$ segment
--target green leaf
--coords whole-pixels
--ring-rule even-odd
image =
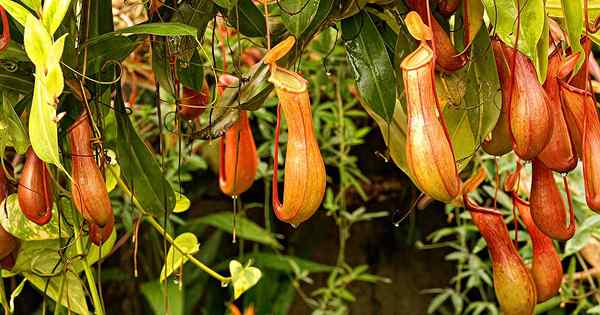
[[[48,223],[42,226],[38,225],[27,219],[20,209],[17,194],[10,194],[0,205],[0,223],[4,229],[12,235],[22,240],[41,240],[58,239],[60,235],[64,238],[68,238],[70,234],[70,227],[64,223],[61,226],[61,235],[59,233],[58,214],[55,204],[52,209],[52,218]]]
[[[239,29],[242,34],[249,37],[262,37],[266,35],[266,30],[265,19],[261,11],[253,4],[251,0],[238,0],[237,6],[231,7],[227,13],[228,19],[232,26],[237,28],[239,23]]]
[[[53,35],[60,25],[67,11],[68,11],[71,0],[45,0],[42,13],[42,20],[45,27],[50,35]]]
[[[162,36],[196,36],[197,30],[195,27],[188,25],[180,23],[160,22],[162,23],[148,23],[136,25],[102,35],[100,36],[111,36],[123,34],[127,35],[132,34],[142,34]]]
[[[31,9],[36,12],[41,12],[42,10],[42,5],[41,0],[20,0],[20,1]]]
[[[24,48],[29,58],[38,68],[45,69],[47,65],[48,55],[53,48],[52,38],[39,20],[30,15],[27,19],[24,30]]]
[[[231,279],[234,290],[234,299],[239,298],[243,293],[251,288],[258,282],[262,275],[261,271],[258,268],[249,266],[249,265],[244,267],[241,263],[235,260],[232,260],[229,265],[230,275],[231,273]]]
[[[583,57],[584,51],[580,41],[584,28],[583,2],[584,0],[561,0],[561,6],[563,10],[565,21],[565,25],[570,45],[574,53],[580,52]],[[578,71],[583,64],[585,58],[579,58],[574,73]]]
[[[44,278],[24,271],[23,276],[39,290],[44,293],[55,301],[59,300],[58,296],[61,288],[61,284],[64,285],[62,292],[62,296],[60,299],[62,305],[68,308],[73,312],[79,314],[89,314],[89,311],[86,300],[86,295],[81,281],[73,272],[67,271],[66,276],[60,275],[49,278]]]
[[[19,23],[25,27],[27,19],[31,16],[33,19],[33,15],[25,8],[14,1],[10,0],[0,0],[0,4],[8,13],[12,17]]]
[[[40,77],[44,75],[38,71],[36,75],[37,76],[34,87],[34,93],[31,108],[29,122],[29,134],[32,147],[38,157],[42,160],[48,163],[53,164],[61,168],[58,146],[56,111],[52,105],[54,100],[50,104],[46,90]]]
[[[11,41],[6,49],[1,52],[0,53],[0,60],[8,60],[14,62],[30,62],[30,61],[24,49],[21,44],[14,42],[16,41]]]
[[[518,49],[526,55],[532,60],[538,59],[537,52],[537,45],[544,29],[545,17],[544,0],[529,0],[520,2],[522,8],[520,18],[520,31]],[[497,34],[503,42],[510,46],[514,46],[516,36],[516,29],[517,23],[515,23],[517,14],[516,2],[513,0],[482,0],[486,8],[486,12],[489,17],[491,25],[496,26],[491,32]],[[536,69],[538,72],[538,77],[542,77],[539,73],[541,69]],[[548,56],[539,56],[545,58]]]
[[[180,235],[175,238],[174,243],[181,251],[178,250],[173,246],[170,247],[165,260],[165,263],[162,268],[160,276],[160,282],[164,281],[168,277],[176,270],[177,270],[184,264],[188,261],[188,258],[183,255],[188,254],[193,254],[199,251],[199,244],[197,239],[195,235],[188,232]]]
[[[294,272],[293,263],[302,271],[307,271],[311,273],[328,272],[332,271],[335,267],[321,264],[308,260],[293,256],[264,253],[259,252],[257,253],[252,253],[244,256],[245,258],[252,259],[255,265],[263,269],[271,269],[283,272],[292,273]]]
[[[319,5],[315,14],[310,24],[303,33],[303,37],[307,38],[319,30],[324,22],[326,21],[334,5],[334,1],[323,1],[319,0]]]
[[[34,89],[34,78],[31,71],[25,70],[15,72],[11,72],[7,70],[0,67],[0,88],[20,93],[21,94],[31,95]]]
[[[342,21],[342,32],[345,43],[347,53],[347,57],[352,67],[356,83],[361,96],[366,104],[379,116],[389,123],[393,119],[396,95],[395,80],[394,71],[382,38],[369,15],[363,12],[360,12],[352,17]]]
[[[121,62],[139,45],[144,41],[139,38],[133,38],[129,37],[117,36],[105,41],[98,41],[88,45],[88,60],[87,58],[88,69],[101,69],[107,62],[112,61]],[[89,74],[95,74],[95,71],[94,71]]]
[[[287,29],[298,39],[311,23],[316,14],[320,4],[320,0],[283,0],[279,2],[280,9],[283,8],[281,15],[282,22]]]
[[[190,200],[184,195],[180,193],[176,192],[175,191],[176,201],[175,208],[173,209],[173,213],[179,213],[184,212],[188,210],[191,204]]]
[[[120,89],[117,89],[117,94],[115,98],[117,133],[116,151],[121,168],[123,177],[131,190],[145,210],[153,215],[158,216],[175,207],[175,197],[173,189],[163,176],[161,169],[158,163],[151,152],[135,130],[126,112]]]
[[[249,219],[242,217],[238,217],[236,220],[236,233],[237,237],[263,244],[280,249],[284,247],[275,239],[274,235],[264,229]],[[218,212],[220,213],[211,214],[191,221],[190,224],[203,224],[212,226],[229,233],[232,233],[233,229],[233,214],[230,212]]]
[[[600,216],[593,215],[587,218],[577,229],[574,235],[571,239],[566,242],[565,248],[562,257],[566,257],[572,255],[576,253],[588,244],[589,240],[593,233],[600,233]]]
[[[445,83],[436,85],[440,94],[444,94],[448,102],[444,109],[444,115],[454,148],[455,157],[459,164],[460,168],[464,167],[477,150],[479,146],[494,127],[500,114],[501,102],[500,86],[492,49],[487,49],[490,45],[489,37],[486,29],[481,29],[473,42],[471,57],[473,61],[470,67],[463,71],[455,72],[456,78],[448,77]]]
[[[167,303],[165,306],[165,297],[164,284],[158,281],[153,281],[142,284],[141,289],[143,295],[150,306],[154,314],[158,315],[163,314],[179,315],[183,314],[184,300],[183,291],[179,288],[177,284],[171,282],[167,282]],[[167,306],[168,305],[168,313],[167,310]]]
[[[14,148],[18,154],[24,154],[29,146],[28,138],[21,121],[14,110],[14,105],[17,101],[16,95],[7,91],[2,91],[2,103],[0,106],[0,158],[4,157],[5,147],[9,146]]]
[[[196,36],[197,32],[196,28],[182,23],[163,22],[159,23],[150,23],[140,24],[129,27],[97,36],[92,38],[83,45],[87,46],[94,45],[113,40],[115,37],[122,36],[127,36],[135,34],[139,34],[163,36]]]

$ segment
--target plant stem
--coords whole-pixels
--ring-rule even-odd
[[[120,177],[115,174],[112,169],[108,168],[113,174],[116,179],[119,186],[128,196],[132,200],[134,205],[141,213],[148,222],[164,237],[167,242],[177,250],[184,256],[193,264],[208,274],[222,283],[227,283],[231,282],[231,277],[224,277],[201,262],[192,255],[180,249],[174,242],[173,238],[152,216],[147,213]]]
[[[190,262],[198,267],[214,278],[218,280],[223,283],[227,283],[231,282],[231,277],[225,277],[221,275],[204,264],[190,254],[183,251],[175,244],[173,239],[164,229],[153,217],[149,216],[145,216],[145,218],[172,246],[187,258],[188,258]]]
[[[80,233],[80,229],[75,229],[76,247],[77,253],[82,256],[83,264],[84,271],[92,299],[94,307],[95,313],[98,315],[104,315],[104,309],[99,297],[99,296],[95,282],[94,276],[89,264],[88,265],[87,257],[84,253],[82,241],[82,237]]]

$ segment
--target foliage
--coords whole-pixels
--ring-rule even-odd
[[[96,0],[0,0],[0,5],[10,16],[8,46],[0,52],[0,155],[3,173],[14,168],[8,187],[18,187],[24,153],[29,146],[49,166],[54,203],[50,222],[42,227],[26,219],[14,193],[2,200],[1,227],[20,241],[13,267],[1,274],[21,283],[10,291],[0,285],[0,301],[7,313],[20,309],[15,302],[25,286],[34,286],[43,298],[39,312],[108,313],[119,311],[104,303],[102,286],[126,283],[119,290],[134,290],[136,303],[145,298],[144,309],[159,314],[221,314],[234,302],[257,314],[286,314],[297,296],[316,315],[348,314],[357,297],[351,289],[359,282],[387,285],[391,280],[369,272],[369,265],[351,263],[346,252],[353,227],[367,221],[382,222],[390,213],[369,208],[370,175],[363,172],[358,153],[373,136],[388,146],[375,158],[392,162],[410,178],[406,152],[408,106],[401,63],[418,45],[404,19],[411,1],[283,0],[279,1],[217,0],[147,1],[143,2]],[[513,153],[496,161],[478,150],[501,116],[501,87],[490,39],[496,36],[531,58],[540,82],[544,81],[548,65],[550,16],[559,20],[574,53],[584,51],[579,40],[587,23],[600,15],[600,3],[577,1],[463,0],[463,6],[440,26],[458,55],[466,58],[468,64],[456,71],[438,71],[435,77],[436,114],[443,118],[445,133],[452,143],[453,157],[464,177],[483,166],[488,176],[476,195],[479,203],[497,202],[510,227],[514,222],[511,199],[500,188],[495,175],[512,168]],[[269,78],[271,67],[261,61],[262,55],[291,34],[296,44],[277,66],[301,74],[308,82],[314,130],[328,174],[325,197],[317,216],[325,216],[337,226],[337,260],[333,263],[311,261],[311,243],[301,250],[290,240],[293,235],[272,220],[270,189],[285,177],[283,171],[271,182],[274,167],[285,169],[284,154],[288,136],[285,120],[277,144],[274,130],[278,123],[277,104]],[[445,207],[450,224],[431,234],[420,248],[450,248],[446,258],[457,266],[449,287],[423,291],[433,295],[428,313],[499,314],[493,291],[490,260],[484,250],[486,245],[469,216],[456,200]],[[553,309],[553,314],[598,312],[597,280],[586,271],[596,263],[587,255],[598,243],[600,220],[587,207],[580,171],[570,173],[578,224],[577,235],[560,246],[563,261],[568,267],[560,295],[538,306],[539,313]],[[72,156],[67,135],[71,124],[83,112],[89,113],[95,162],[103,174],[116,220],[114,230],[102,246],[95,246],[92,222],[86,222],[70,189],[72,178]],[[219,140],[240,118],[240,110],[248,110],[260,161],[253,188],[244,195],[226,199],[218,193]],[[210,97],[200,118],[187,121],[178,116],[187,100],[181,90],[199,91],[207,86]],[[519,251],[528,263],[531,258],[531,244],[523,231],[510,231],[519,238]],[[219,75],[235,74],[240,84],[217,93]],[[318,273],[326,279],[320,287],[310,287]],[[279,145],[278,165],[272,165],[274,146]]]

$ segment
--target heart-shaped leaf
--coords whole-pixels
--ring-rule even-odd
[[[231,280],[234,290],[234,299],[239,298],[243,293],[251,288],[258,282],[262,275],[261,271],[258,268],[250,266],[244,266],[239,262],[235,260],[231,260],[229,266],[231,276]]]
[[[176,270],[189,260],[185,255],[188,254],[193,254],[199,251],[199,244],[197,239],[195,235],[191,233],[183,233],[175,238],[174,243],[179,249],[179,250],[172,246],[170,247],[165,260],[165,263],[161,271],[160,277],[160,281],[164,281],[168,277]]]

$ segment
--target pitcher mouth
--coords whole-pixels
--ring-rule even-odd
[[[78,117],[69,127],[66,131],[70,131],[86,120],[87,120],[89,116],[86,110],[84,110]]]
[[[296,93],[304,93],[307,89],[307,81],[303,77],[298,74],[287,69],[276,66],[271,66],[271,75],[268,80],[268,81],[272,83],[277,87],[289,92]]]

